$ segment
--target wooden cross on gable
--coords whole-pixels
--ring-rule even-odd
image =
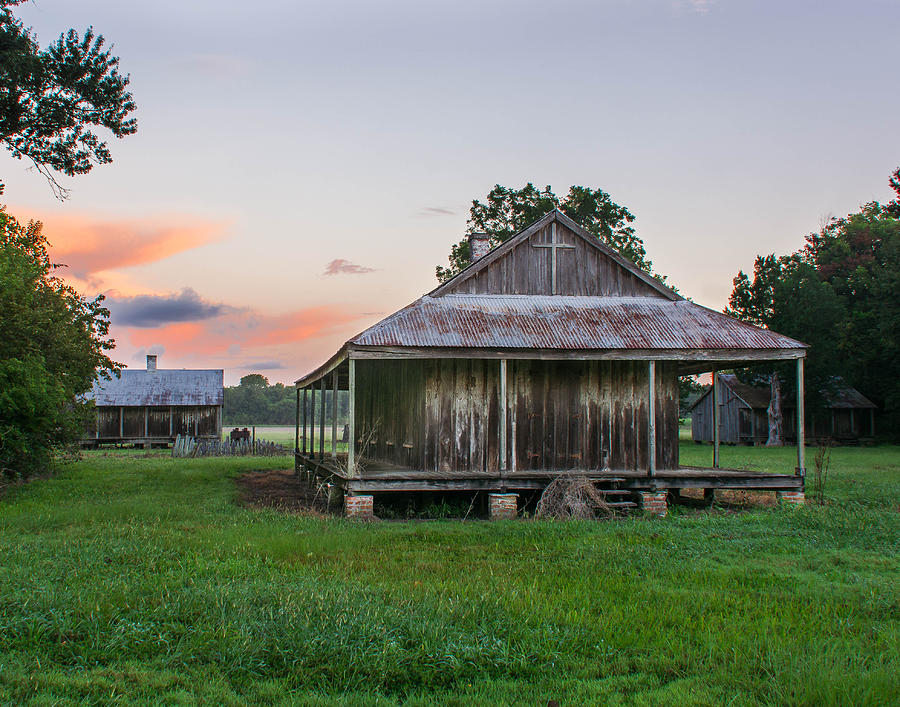
[[[557,295],[557,270],[558,266],[557,259],[557,255],[558,249],[575,249],[575,245],[568,245],[559,241],[557,237],[557,225],[555,221],[551,225],[551,243],[536,243],[531,245],[536,248],[547,248],[551,249],[551,295]]]

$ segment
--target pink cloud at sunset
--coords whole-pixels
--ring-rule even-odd
[[[67,265],[63,275],[66,279],[74,279],[95,289],[111,286],[107,278],[98,275],[122,268],[152,263],[182,252],[220,240],[225,234],[226,224],[180,215],[125,219],[111,219],[89,214],[70,213],[40,218],[44,225],[43,231],[52,246],[51,254],[55,261]],[[12,213],[28,216],[29,209],[11,209]],[[116,278],[115,286],[124,289],[120,278]]]

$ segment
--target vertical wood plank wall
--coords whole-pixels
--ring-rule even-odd
[[[721,378],[719,384],[719,442],[728,444],[737,443],[741,440],[740,427],[740,413],[742,409],[752,413],[750,408],[742,399],[738,397]],[[713,397],[710,391],[699,401],[692,411],[692,439],[696,441],[713,442]],[[767,428],[763,434],[767,437]]]
[[[167,438],[177,434],[186,434],[212,437],[221,436],[221,418],[222,412],[220,406],[160,406],[138,407],[101,406],[97,408],[99,439],[126,439]]]
[[[507,372],[507,465],[510,470],[575,469],[624,469],[645,470],[649,467],[648,368],[646,361],[563,361],[509,360]],[[496,360],[445,359],[415,360],[365,360],[357,362],[356,439],[372,438],[360,455],[404,468],[444,471],[498,471],[500,464],[499,366]],[[656,368],[657,469],[673,469],[678,467],[678,393],[676,364],[658,361]]]
[[[660,293],[603,253],[586,242],[561,224],[557,224],[557,241],[575,248],[558,251],[557,293],[561,295],[603,296],[612,295],[661,297]],[[550,244],[552,237],[552,223],[534,234],[530,238],[477,274],[454,287],[452,292],[460,294],[551,294],[551,249],[534,249],[533,244]]]

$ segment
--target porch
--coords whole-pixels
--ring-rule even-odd
[[[348,474],[348,454],[321,457],[295,452],[295,470],[307,474],[310,482],[330,483],[350,495],[386,492],[469,491],[511,492],[543,489],[554,480],[562,476],[586,477],[599,484],[613,482],[620,488],[635,492],[680,489],[731,489],[789,491],[803,491],[804,477],[795,473],[777,474],[725,468],[684,467],[668,470],[656,470],[652,476],[646,472],[631,470],[587,470],[569,469],[559,470],[457,471],[418,470],[389,465],[379,461],[359,460],[355,475]]]

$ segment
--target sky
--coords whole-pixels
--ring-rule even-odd
[[[900,164],[900,98],[896,66],[900,0],[842,2],[722,0],[460,0],[438,3],[410,0],[300,2],[295,0],[114,2],[110,0],[35,0],[15,9],[44,46],[68,29],[91,26],[113,44],[137,104],[138,134],[109,143],[115,161],[76,178],[59,179],[72,193],[59,203],[40,174],[2,151],[0,165],[7,210],[21,220],[41,219],[65,278],[87,295],[106,295],[117,361],[140,368],[147,353],[160,354],[160,368],[224,368],[226,385],[253,371],[287,384],[318,365],[355,334],[435,287],[434,271],[464,234],[469,206],[497,184],[519,188],[529,181],[564,194],[572,184],[602,189],[637,217],[634,225],[656,269],[685,295],[716,310],[725,307],[737,271],[750,269],[757,254],[793,252],[830,217],[846,215],[870,200],[889,201],[888,175]]]

